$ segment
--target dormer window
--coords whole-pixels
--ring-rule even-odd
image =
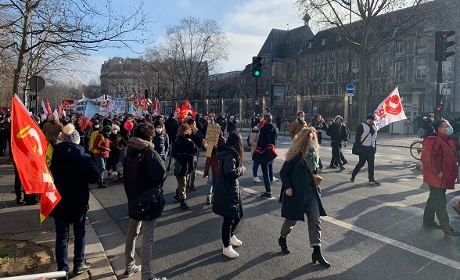
[[[321,42],[321,46],[324,46],[327,42],[327,38],[323,38]]]
[[[336,39],[336,42],[341,42],[342,40],[342,36],[340,35],[338,35]]]
[[[308,44],[307,48],[310,49],[312,48],[313,42],[310,41]]]

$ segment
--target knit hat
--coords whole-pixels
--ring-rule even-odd
[[[103,128],[103,132],[104,132],[108,133],[112,131],[112,126],[110,125],[105,125]]]
[[[258,126],[254,126],[252,130],[256,130],[259,131],[259,127]]]
[[[69,142],[77,144],[81,143],[80,142],[80,136],[78,132],[73,124],[67,124],[67,125],[63,127],[62,131],[59,135],[58,139],[62,142]]]
[[[164,125],[162,121],[160,120],[156,120],[158,121],[155,121],[154,125],[155,129],[157,126],[161,126],[164,127]]]
[[[112,124],[112,131],[115,130],[120,131],[120,127],[118,125]]]
[[[337,115],[334,119],[334,121],[338,119],[339,117],[343,122],[343,117],[339,115]]]

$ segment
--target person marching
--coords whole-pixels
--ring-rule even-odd
[[[362,123],[357,129],[356,133],[355,142],[360,142],[363,152],[359,154],[359,161],[353,170],[352,175],[350,181],[354,182],[356,176],[367,161],[368,165],[368,173],[369,185],[379,186],[381,184],[374,180],[374,167],[376,147],[377,129],[374,123],[375,118],[373,114],[367,115],[365,123]]]
[[[329,166],[331,168],[337,168],[337,164],[340,168],[340,172],[346,169],[342,166],[346,163],[346,160],[340,156],[342,145],[348,141],[348,134],[347,127],[342,123],[343,119],[339,114],[334,118],[334,122],[328,127],[326,134],[331,137],[332,157],[331,162]]]
[[[243,244],[234,234],[236,228],[243,215],[243,208],[238,178],[244,174],[245,168],[243,165],[243,145],[241,136],[237,133],[231,133],[227,139],[226,144],[218,146],[218,152],[219,164],[216,183],[214,190],[214,200],[212,208],[213,212],[218,215],[224,217],[222,228],[223,254],[230,258],[235,258],[240,255],[232,248]]]
[[[250,147],[251,149],[250,154],[252,158],[252,156],[254,152],[257,148],[257,144],[259,137],[259,130],[258,126],[254,126],[252,130],[249,139]],[[253,162],[253,179],[252,181],[256,183],[260,183],[262,182],[258,176],[257,173],[258,173],[259,165],[261,165],[257,162]]]
[[[282,202],[282,206],[281,215],[285,220],[282,226],[278,242],[283,253],[289,254],[286,239],[295,225],[297,221],[304,221],[304,214],[307,214],[310,246],[313,247],[312,262],[316,264],[317,260],[322,266],[327,268],[332,265],[322,256],[321,249],[321,224],[320,216],[326,216],[320,197],[320,190],[314,183],[312,173],[317,173],[318,163],[318,147],[316,129],[308,127],[301,130],[294,139],[292,144],[286,154],[286,160],[281,169],[280,174],[283,185],[284,196]]]

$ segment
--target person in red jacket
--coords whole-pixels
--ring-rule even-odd
[[[99,133],[95,140],[94,145],[95,150],[94,155],[95,164],[99,174],[98,184],[98,188],[105,188],[108,186],[104,182],[105,168],[107,164],[107,158],[109,157],[110,149],[110,143],[109,134],[112,130],[112,125],[105,125]]]
[[[446,208],[447,201],[446,194],[446,189],[454,189],[457,176],[457,155],[455,142],[450,137],[453,133],[453,128],[447,120],[441,119],[434,124],[435,133],[434,133],[423,140],[423,149],[421,157],[423,180],[428,185],[430,190],[428,199],[425,208],[423,218],[423,226],[429,228],[443,229],[445,237],[460,236],[460,231],[455,230],[450,226],[448,214]],[[434,220],[436,214],[439,221],[439,226]]]

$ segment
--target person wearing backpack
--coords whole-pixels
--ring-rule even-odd
[[[99,175],[98,184],[98,188],[105,188],[108,186],[104,182],[105,169],[107,162],[107,158],[109,157],[110,147],[110,143],[109,134],[112,130],[112,125],[105,125],[99,133],[94,141],[94,158],[95,162]]]

